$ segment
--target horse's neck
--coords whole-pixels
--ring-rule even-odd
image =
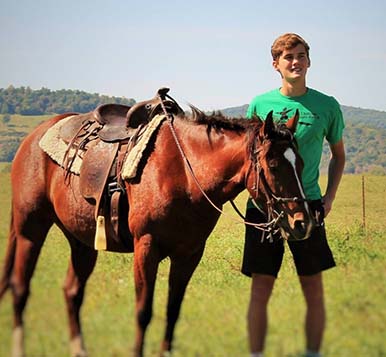
[[[223,130],[220,134],[213,130],[208,134],[206,125],[192,125],[186,126],[182,125],[180,129],[181,140],[181,145],[184,149],[184,153],[192,168],[193,174],[205,192],[215,191],[220,195],[219,200],[225,202],[233,198],[245,188],[245,178],[248,167],[246,143],[246,136],[229,130]],[[197,186],[197,181],[194,179],[189,181],[193,186]],[[192,175],[189,171],[187,175]]]

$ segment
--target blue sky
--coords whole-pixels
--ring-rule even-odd
[[[308,76],[308,86],[334,96],[341,104],[386,111],[386,2],[382,0],[291,1],[242,0],[234,1],[169,1],[66,0],[0,0],[0,88],[26,86],[36,89],[43,87],[51,89],[77,89],[89,92],[133,98],[138,101],[150,98],[160,86],[171,87],[171,93],[184,107],[188,102],[206,111],[247,104],[256,95],[281,85],[279,75],[271,68],[270,45],[276,37],[285,32],[297,32],[307,40],[311,48],[311,66]]]

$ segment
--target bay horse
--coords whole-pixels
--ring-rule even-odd
[[[170,115],[160,126],[156,136],[152,139],[139,178],[123,181],[129,210],[125,219],[132,237],[132,245],[123,244],[129,237],[122,237],[122,243],[116,243],[111,250],[123,253],[134,253],[134,273],[136,304],[136,333],[133,352],[135,356],[143,356],[146,329],[152,319],[152,305],[158,265],[166,257],[170,257],[169,285],[165,331],[160,350],[162,356],[171,351],[174,331],[187,285],[203,254],[206,241],[220,217],[222,206],[247,188],[252,198],[260,201],[275,219],[275,225],[295,239],[306,239],[313,225],[313,220],[303,192],[301,180],[302,161],[297,151],[293,135],[298,121],[298,113],[283,126],[278,127],[269,114],[265,121],[258,119],[226,118],[220,112],[207,115],[193,107],[191,114]],[[30,284],[39,255],[49,229],[54,223],[60,228],[69,243],[71,255],[63,289],[69,321],[70,351],[72,356],[88,356],[82,335],[80,312],[87,281],[94,269],[98,253],[94,248],[95,224],[94,205],[82,197],[79,186],[79,176],[71,174],[70,184],[65,183],[63,169],[40,148],[38,143],[46,131],[56,123],[67,118],[69,113],[53,117],[39,126],[23,140],[14,159],[11,172],[12,194],[11,223],[3,272],[0,282],[0,300],[8,288],[12,290],[14,318],[12,344],[13,356],[24,356],[23,314],[30,291]]]

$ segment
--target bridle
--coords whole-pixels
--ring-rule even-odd
[[[287,215],[286,208],[282,206],[283,203],[294,202],[305,202],[307,199],[296,197],[284,197],[278,196],[273,192],[268,183],[265,176],[264,171],[260,162],[261,156],[262,146],[257,147],[255,138],[253,140],[253,146],[250,157],[251,165],[247,173],[245,181],[245,185],[247,188],[247,181],[251,172],[253,171],[255,180],[252,189],[255,193],[255,197],[251,197],[250,199],[255,208],[266,217],[267,223],[256,224],[256,223],[245,222],[246,225],[250,225],[263,231],[262,242],[265,238],[265,233],[268,233],[267,238],[271,241],[273,240],[273,236],[280,231],[279,222]],[[263,209],[256,200],[259,194],[259,187],[261,181],[262,190],[265,197],[266,198],[267,212],[263,210]],[[232,206],[241,217],[245,220],[245,218],[235,206],[233,201],[231,201]],[[264,145],[264,140],[269,140],[264,138],[262,145]],[[293,140],[293,136],[291,136],[291,141]]]
[[[263,190],[266,192],[263,192],[267,200],[268,213],[267,213],[260,207],[255,198],[251,198],[254,205],[259,211],[267,217],[267,222],[261,223],[248,222],[245,217],[236,206],[233,200],[229,201],[236,212],[243,220],[243,224],[251,226],[259,230],[263,231],[262,242],[265,238],[265,234],[268,233],[266,238],[273,240],[274,235],[278,233],[280,229],[278,225],[285,215],[285,211],[278,211],[277,206],[283,203],[290,202],[302,202],[306,199],[295,197],[280,197],[276,196],[267,183],[263,170],[260,164],[261,148],[256,148],[256,140],[254,140],[252,153],[250,158],[251,160],[251,164],[248,170],[245,180],[245,188],[249,176],[252,171],[254,172],[255,180],[253,188],[257,199],[259,192],[259,183],[261,179]],[[161,108],[167,120],[166,120],[178,149],[190,174],[201,192],[211,206],[221,214],[226,215],[226,213],[213,202],[203,189],[195,174],[191,165],[183,150],[175,130],[173,123],[174,116],[166,110],[164,103],[165,96],[177,104],[173,98],[164,92],[163,95],[159,95]]]

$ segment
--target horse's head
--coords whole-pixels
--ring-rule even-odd
[[[301,174],[303,167],[303,162],[298,152],[293,135],[295,131],[299,116],[298,112],[284,125],[277,125],[273,122],[272,111],[255,133],[251,152],[254,174],[249,177],[248,181],[252,186],[248,185],[251,196],[265,210],[269,222],[275,222],[280,229],[284,238],[295,240],[300,240],[308,238],[313,227],[314,223],[303,189],[301,178]]]

